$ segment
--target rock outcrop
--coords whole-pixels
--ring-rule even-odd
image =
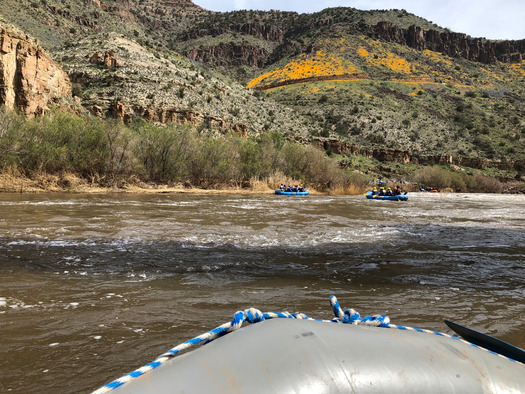
[[[170,109],[148,108],[127,108],[125,104],[121,102],[116,102],[110,109],[106,111],[98,105],[91,108],[91,113],[96,116],[103,118],[109,116],[116,118],[127,124],[131,123],[134,118],[142,118],[150,123],[165,124],[191,125],[195,127],[205,127],[211,129],[220,131],[225,133],[229,131],[237,134],[243,137],[247,137],[248,133],[248,125],[240,123],[230,123],[217,116],[209,115],[189,109],[180,109],[174,108]]]
[[[369,158],[373,158],[383,163],[409,163],[425,165],[456,165],[478,169],[482,169],[486,167],[492,167],[507,171],[516,171],[520,176],[525,174],[525,160],[491,160],[479,157],[470,157],[446,155],[415,155],[408,151],[396,149],[377,148],[371,149],[365,149],[347,142],[334,139],[318,139],[313,142],[318,148],[338,154],[353,155],[361,155]]]
[[[197,27],[181,36],[183,41],[209,37],[215,37],[228,33],[248,35],[277,45],[271,53],[261,47],[257,47],[250,44],[224,43],[214,46],[202,47],[184,51],[185,55],[191,59],[214,65],[225,62],[232,66],[247,65],[253,67],[259,67],[263,64],[275,62],[297,51],[293,44],[293,39],[313,29],[329,28],[341,22],[328,17],[320,20],[312,20],[305,24],[299,25],[293,25],[287,29],[262,23],[229,24],[202,28]],[[415,25],[406,28],[402,28],[391,22],[382,21],[374,25],[362,23],[356,26],[357,31],[374,39],[405,45],[417,50],[430,50],[443,53],[452,57],[458,57],[487,64],[493,64],[497,62],[521,62],[525,57],[525,40],[516,40],[494,41],[471,37],[463,33],[457,33],[449,31],[427,30]]]
[[[106,68],[110,69],[111,68],[121,67],[123,65],[123,61],[115,56],[113,53],[107,51],[103,54],[97,51],[90,54],[89,57],[89,62],[92,63],[102,65]]]
[[[196,39],[205,36],[218,36],[227,33],[240,33],[268,41],[282,42],[284,38],[284,34],[282,29],[276,26],[257,23],[246,23],[242,24],[234,24],[222,26],[210,26],[205,29],[192,30],[183,35],[184,40]]]
[[[371,37],[381,40],[408,46],[417,50],[430,50],[444,53],[452,57],[460,57],[465,59],[489,64],[496,63],[496,61],[507,62],[515,62],[523,60],[523,54],[525,54],[525,40],[488,41],[481,38],[474,38],[462,33],[458,33],[447,31],[425,30],[418,26],[411,26],[406,29],[397,26],[390,22],[380,22],[374,26],[362,25],[361,30]]]
[[[222,43],[215,46],[195,48],[183,54],[191,60],[209,64],[220,65],[231,65],[238,66],[247,65],[253,67],[262,67],[269,55],[266,49],[250,45],[239,45],[232,43]]]
[[[50,103],[58,102],[60,98],[71,96],[71,86],[69,78],[59,65],[55,62],[27,35],[6,29],[0,29],[0,106],[20,111],[29,117],[46,112]]]

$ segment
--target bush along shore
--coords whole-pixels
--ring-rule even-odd
[[[373,185],[379,174],[364,174],[351,168],[343,168],[337,159],[328,156],[322,151],[310,145],[302,145],[285,139],[282,134],[275,132],[264,133],[257,137],[246,138],[233,134],[204,133],[193,127],[177,125],[158,126],[141,121],[126,126],[122,122],[79,116],[68,112],[54,111],[44,116],[28,119],[14,113],[0,110],[0,191],[14,192],[27,191],[113,191],[123,190],[138,191],[184,191],[209,190],[269,192],[281,183],[302,184],[314,192],[337,194],[360,194]],[[404,176],[416,183],[459,192],[502,192],[505,186],[494,178],[478,174],[471,175],[437,167],[419,168]],[[522,184],[516,190],[523,190]]]
[[[81,117],[67,112],[55,111],[47,115],[28,120],[11,112],[0,112],[0,171],[3,181],[0,185],[4,191],[34,190],[40,188],[50,190],[71,190],[88,185],[94,188],[108,188],[112,190],[126,188],[163,189],[167,188],[244,190],[249,189],[272,189],[281,183],[300,183],[320,192],[339,192],[343,194],[359,193],[366,189],[369,182],[367,177],[339,166],[338,162],[312,146],[305,146],[286,140],[279,132],[265,133],[258,137],[244,138],[234,134],[219,134],[201,133],[195,128],[177,125],[159,126],[140,121],[128,126],[120,122]]]

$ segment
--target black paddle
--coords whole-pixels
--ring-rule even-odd
[[[488,335],[447,320],[444,320],[448,327],[461,336],[465,340],[481,347],[520,362],[525,363],[525,350],[519,348],[508,343]]]

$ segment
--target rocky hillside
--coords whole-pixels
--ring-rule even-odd
[[[353,151],[383,153],[367,154],[382,160],[386,157],[405,157],[402,161],[427,162],[429,157],[437,158],[430,163],[466,163],[468,157],[485,164],[484,159],[523,159],[525,152],[525,92],[523,85],[525,74],[525,41],[490,41],[449,31],[401,10],[381,11],[360,11],[349,8],[336,8],[309,15],[300,15],[293,13],[243,11],[213,15],[180,37],[178,49],[188,57],[235,76],[253,89],[266,92],[273,99],[302,113],[321,133],[311,132],[312,138],[323,137],[329,139],[323,144],[338,154],[349,150],[339,146],[354,146]]]
[[[290,108],[278,104],[255,91],[246,88],[206,69],[173,52],[162,52],[142,46],[116,33],[103,33],[78,40],[54,52],[70,77],[75,95],[86,109],[96,116],[120,118],[127,123],[141,119],[155,123],[191,124],[204,130],[223,132],[231,131],[244,135],[252,135],[269,130],[285,130],[287,134],[299,137],[308,135],[308,129],[303,123],[296,121],[302,117]],[[279,125],[274,122],[278,117]]]
[[[403,45],[387,43],[367,37],[338,34],[317,43],[310,52],[288,57],[249,82],[249,87],[266,91],[271,97],[285,105],[295,108],[324,129],[321,136],[342,138],[362,146],[379,146],[429,154],[446,153],[459,156],[516,157],[524,153],[524,131],[523,116],[525,112],[523,84],[525,72],[525,62],[510,63],[482,64],[459,58],[452,58],[439,52],[428,50],[419,51]]]
[[[191,58],[216,66],[229,68],[241,65],[260,68],[270,66],[280,61],[284,58],[310,52],[318,42],[332,36],[363,36],[386,43],[395,43],[421,51],[428,50],[445,54],[451,57],[465,59],[488,64],[493,64],[497,62],[521,61],[525,52],[525,40],[515,41],[488,41],[481,38],[473,38],[461,33],[451,32],[403,10],[377,11],[361,11],[350,8],[332,8],[313,14],[302,14],[274,11],[267,12],[253,11],[242,11],[210,15],[187,31],[179,33],[175,48]],[[253,72],[243,70],[253,77]]]
[[[436,157],[438,162],[484,163],[510,160],[517,163],[525,159],[525,61],[525,41],[490,41],[447,30],[403,10],[361,11],[351,8],[332,8],[313,14],[273,11],[242,11],[223,13],[207,11],[186,0],[3,0],[0,17],[36,39],[62,67],[71,81],[73,97],[85,108],[99,117],[118,117],[127,122],[143,120],[159,123],[188,123],[212,132],[234,131],[245,136],[274,130],[301,141],[315,141],[332,153],[356,152],[382,160],[423,162],[425,157]]]

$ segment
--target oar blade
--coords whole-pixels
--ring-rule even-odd
[[[525,350],[519,348],[508,343],[488,335],[447,320],[444,320],[448,327],[458,334],[464,339],[474,344],[520,362],[525,363]]]

